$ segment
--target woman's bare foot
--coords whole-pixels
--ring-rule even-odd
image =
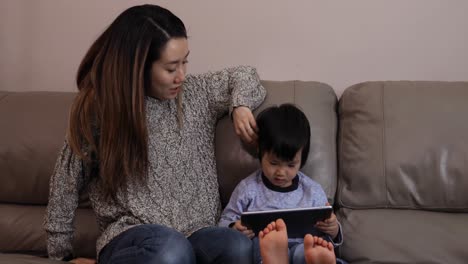
[[[308,233],[304,238],[304,253],[307,264],[336,264],[336,259],[334,251],[333,243],[327,241],[320,237],[313,236]]]
[[[263,264],[288,264],[288,244],[287,229],[283,219],[279,219],[274,222],[270,223],[264,230],[259,232],[260,253],[261,253]]]

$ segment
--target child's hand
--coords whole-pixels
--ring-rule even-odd
[[[239,231],[245,235],[250,239],[252,239],[254,236],[255,235],[253,231],[242,225],[240,220],[237,220],[233,226],[231,227]]]
[[[339,230],[339,227],[337,219],[335,214],[332,212],[331,216],[323,221],[318,221],[315,226],[316,228],[325,233],[329,235],[334,239],[335,239],[338,234]]]

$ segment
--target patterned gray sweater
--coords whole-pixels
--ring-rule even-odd
[[[101,233],[97,241],[97,253],[116,236],[128,229],[141,224],[159,224],[174,228],[187,236],[204,227],[216,225],[221,210],[220,205],[214,149],[215,126],[218,119],[234,107],[242,105],[254,109],[262,102],[266,94],[266,90],[261,84],[255,69],[247,66],[240,66],[216,72],[212,72],[199,75],[188,75],[183,86],[183,126],[180,130],[177,121],[177,104],[175,100],[160,100],[146,97],[146,106],[149,137],[149,177],[145,184],[130,183],[118,193],[116,201],[106,202],[96,180],[91,180],[85,175],[81,160],[73,154],[69,145],[65,142],[57,161],[55,169],[50,181],[50,195],[44,224],[47,234],[47,250],[50,258],[61,259],[73,253],[72,244],[74,230],[73,225],[74,214],[77,207],[80,192],[87,191],[94,211],[96,215]]]

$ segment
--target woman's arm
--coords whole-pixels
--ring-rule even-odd
[[[194,96],[205,99],[210,110],[214,112],[216,117],[219,118],[228,112],[232,116],[236,134],[247,143],[252,143],[256,141],[256,137],[257,129],[255,119],[251,111],[259,106],[265,98],[266,94],[266,89],[261,85],[259,77],[255,68],[248,66],[238,66],[219,71],[196,75],[188,75],[186,82],[188,86],[192,86],[189,92],[196,93],[187,96]]]
[[[49,191],[49,200],[46,212],[44,227],[47,233],[47,248],[49,257],[54,259],[63,260],[70,260],[73,256],[73,250],[72,245],[74,229],[73,222],[79,198],[79,193],[85,184],[83,175],[82,160],[75,156],[67,142],[65,142],[56,163],[54,171],[50,180]]]
[[[187,76],[186,84],[195,86],[193,90],[196,93],[203,93],[211,109],[221,116],[229,111],[230,114],[235,107],[245,106],[252,110],[259,106],[263,101],[266,95],[266,90],[261,84],[256,69],[250,66],[236,66],[238,67],[227,68],[220,71],[212,72],[196,75],[191,75]]]

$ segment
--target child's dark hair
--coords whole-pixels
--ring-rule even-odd
[[[263,156],[266,152],[273,152],[280,160],[289,161],[293,160],[297,152],[302,148],[301,159],[301,163],[300,167],[302,168],[306,161],[308,156],[310,145],[310,126],[307,118],[304,113],[293,104],[281,104],[283,105],[269,107],[265,109],[258,115],[256,120],[258,128],[258,158],[261,160]]]

